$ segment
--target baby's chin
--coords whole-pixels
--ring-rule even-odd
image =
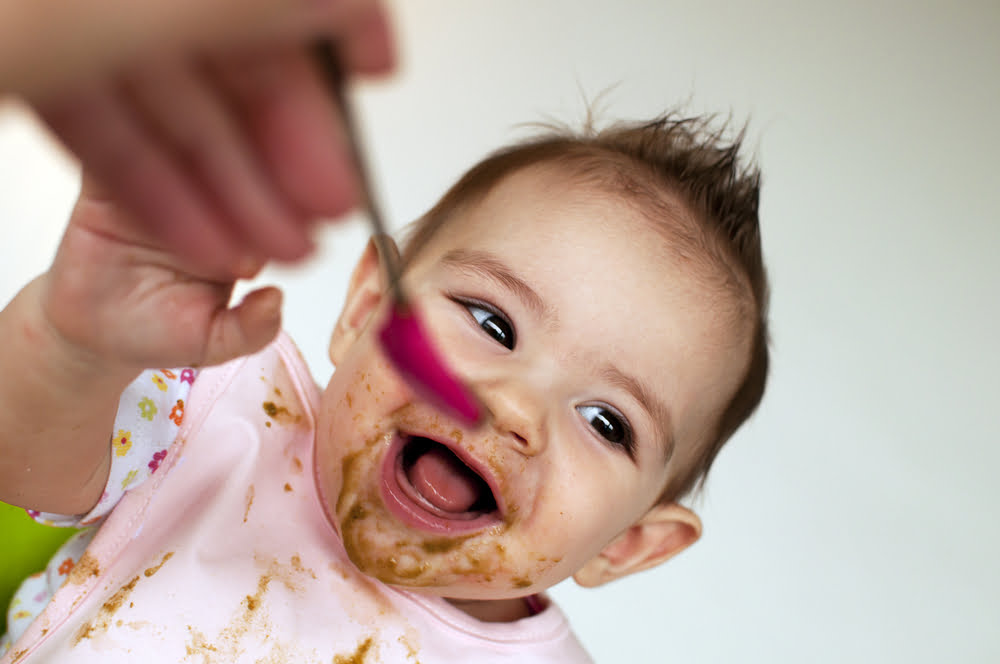
[[[340,530],[347,555],[360,572],[389,585],[425,594],[455,599],[496,600],[520,597],[539,592],[559,581],[558,559],[529,554],[508,536],[507,527],[503,525],[468,535],[450,537],[415,531],[398,521],[380,500],[367,501],[360,498],[349,505],[341,504],[342,512],[338,511]]]
[[[381,561],[371,569],[367,568],[369,561],[363,559],[355,563],[360,572],[385,584],[399,589],[430,597],[437,597],[448,600],[477,601],[497,601],[521,598],[544,591],[555,584],[546,582],[532,583],[527,576],[503,571],[485,575],[475,572],[467,572],[462,565],[455,565],[450,561],[429,561],[425,559],[419,562],[420,572],[411,577],[399,576],[398,568],[388,569]]]

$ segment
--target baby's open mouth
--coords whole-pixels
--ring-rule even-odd
[[[397,436],[390,448],[383,466],[382,481],[383,496],[391,512],[409,526],[434,533],[452,535],[466,534],[500,522],[500,511],[494,490],[481,472],[461,458],[447,445],[425,437],[401,434]]]

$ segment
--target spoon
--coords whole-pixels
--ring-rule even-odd
[[[451,372],[433,344],[415,309],[411,306],[401,283],[401,268],[396,250],[391,246],[380,209],[376,201],[361,147],[361,143],[351,106],[345,93],[345,78],[343,69],[334,44],[324,41],[316,44],[315,55],[341,115],[348,142],[348,147],[358,175],[363,202],[367,210],[376,246],[385,266],[392,305],[388,319],[379,331],[380,345],[395,368],[417,394],[473,426],[481,420],[483,409],[477,397]]]

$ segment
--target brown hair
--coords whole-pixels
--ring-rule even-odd
[[[671,239],[674,251],[685,257],[700,276],[710,281],[738,305],[730,314],[741,330],[749,329],[751,344],[749,362],[739,385],[707,441],[696,452],[693,460],[671,478],[660,499],[671,502],[702,486],[709,470],[723,444],[749,418],[762,399],[769,365],[767,320],[768,286],[762,255],[758,215],[760,172],[754,165],[745,165],[739,160],[744,131],[727,141],[728,126],[713,128],[713,117],[684,117],[671,112],[645,123],[622,123],[598,130],[588,121],[581,132],[548,126],[543,134],[495,152],[468,170],[409,231],[403,253],[404,263],[411,259],[439,228],[460,211],[480,201],[495,185],[516,171],[538,164],[552,164],[637,204]]]

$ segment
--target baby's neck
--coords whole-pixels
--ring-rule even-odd
[[[524,598],[516,598],[500,600],[470,600],[445,598],[450,604],[474,618],[484,622],[511,622],[534,614]]]

